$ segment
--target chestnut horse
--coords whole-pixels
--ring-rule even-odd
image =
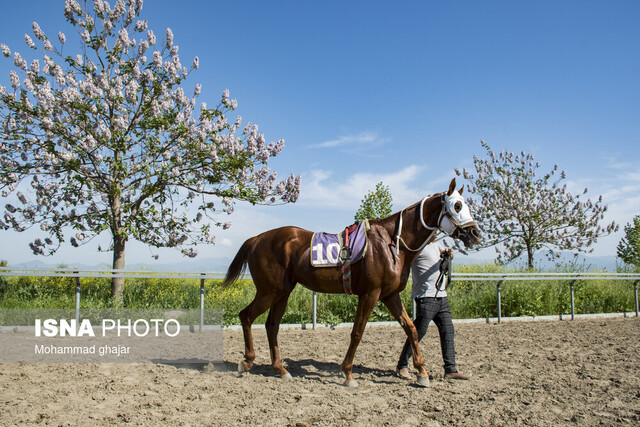
[[[429,378],[419,349],[417,332],[401,301],[400,292],[405,288],[410,272],[410,264],[421,249],[441,231],[461,240],[468,248],[481,240],[480,232],[461,196],[462,189],[455,193],[455,178],[446,192],[431,196],[386,218],[371,220],[368,235],[369,244],[364,258],[352,265],[352,293],[358,296],[358,304],[349,348],[340,368],[346,377],[345,385],[351,387],[357,386],[352,374],[353,359],[368,320],[377,302],[382,301],[402,327],[410,340],[414,366],[418,371],[418,385],[429,386]],[[310,263],[310,245],[313,233],[304,229],[289,226],[267,231],[246,241],[239,250],[229,268],[224,281],[224,286],[233,283],[248,264],[256,289],[255,299],[239,313],[244,335],[245,347],[244,360],[239,363],[238,369],[240,373],[248,371],[252,367],[255,357],[251,325],[260,314],[270,309],[266,324],[272,367],[283,378],[292,378],[281,363],[277,339],[280,324],[290,294],[298,282],[312,291],[337,294],[344,293],[340,268],[315,268]],[[461,222],[460,215],[466,213]]]

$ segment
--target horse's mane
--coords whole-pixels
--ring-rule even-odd
[[[378,225],[386,229],[390,236],[394,236],[397,231],[398,219],[401,212],[406,211],[410,211],[418,207],[422,201],[421,200],[407,207],[388,216],[387,217],[369,220],[370,225]],[[437,193],[429,196],[428,197],[426,204],[434,198],[439,197],[444,193]]]

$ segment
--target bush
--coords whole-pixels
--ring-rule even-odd
[[[123,292],[123,302],[125,307],[136,308],[166,308],[187,309],[199,307],[199,281],[194,279],[188,280],[174,279],[136,278],[125,280],[125,286]]]
[[[608,313],[624,311],[630,311],[635,309],[635,304],[633,296],[633,284],[629,281],[621,281],[615,280],[603,285],[597,281],[578,281],[574,287],[576,312],[581,313]]]
[[[226,325],[235,324],[239,324],[238,313],[253,300],[255,293],[255,288],[252,281],[246,280],[240,280],[227,287],[222,287],[222,281],[216,280],[205,281],[205,308],[223,309],[223,323]],[[266,315],[262,315],[258,319],[262,320],[262,324],[266,319]]]

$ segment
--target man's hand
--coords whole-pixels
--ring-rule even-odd
[[[449,259],[453,259],[454,253],[453,249],[451,248],[446,248],[440,251],[441,258],[445,253],[451,258]]]

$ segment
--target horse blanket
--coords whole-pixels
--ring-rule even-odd
[[[365,255],[368,244],[367,232],[369,229],[369,224],[366,220],[346,228],[342,233],[337,234],[333,234],[322,232],[316,233],[312,236],[310,253],[312,267],[331,267],[342,266],[345,261],[345,239],[348,244],[351,263],[357,262]]]

